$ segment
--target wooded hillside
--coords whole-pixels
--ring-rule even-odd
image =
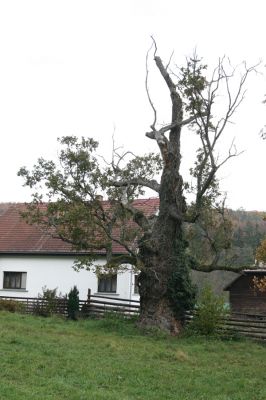
[[[254,266],[256,249],[262,240],[266,238],[266,221],[263,219],[266,213],[255,211],[245,211],[240,209],[238,210],[226,210],[227,217],[231,223],[231,245],[227,250],[223,250],[222,254],[219,260],[219,264],[222,265],[226,262],[230,262],[232,267],[244,267],[246,268]],[[197,286],[199,291],[207,285],[210,285],[216,294],[224,296],[228,302],[228,292],[223,291],[224,288],[239,275],[237,273],[228,271],[216,270],[217,271],[207,272],[192,271],[192,277],[193,281]],[[203,244],[203,253],[206,248]]]
[[[234,258],[232,264],[241,266],[242,265],[249,266],[254,265],[255,255],[256,249],[260,243],[266,236],[266,222],[264,218],[266,214],[265,212],[252,211],[245,211],[241,209],[234,211],[229,209],[229,215],[232,222],[233,233],[232,236],[232,247],[230,250],[230,252]]]
[[[254,265],[256,249],[262,240],[266,238],[266,228],[265,213],[256,211],[232,210],[227,209],[220,213],[215,211],[211,213],[209,212],[192,227],[187,227],[187,238],[189,245],[189,251],[193,258],[199,266],[198,270],[207,271],[206,266],[210,266],[209,271],[214,270],[218,267],[222,267],[235,269],[239,267],[250,267]]]

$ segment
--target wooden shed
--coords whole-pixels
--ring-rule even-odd
[[[239,276],[232,282],[224,288],[225,291],[229,291],[229,298],[231,311],[234,313],[253,314],[266,315],[266,291],[262,292],[258,291],[254,286],[254,282],[253,281],[255,277],[260,278],[266,277],[266,269],[258,269],[256,270],[243,270],[240,276]]]

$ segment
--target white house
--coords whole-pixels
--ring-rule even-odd
[[[72,268],[77,253],[71,249],[71,245],[42,232],[38,226],[28,224],[21,219],[20,212],[25,205],[6,203],[0,205],[0,296],[37,297],[45,286],[49,289],[57,288],[59,293],[66,294],[75,284],[78,288],[81,299],[86,299],[88,290],[91,289],[91,294],[99,294],[129,299],[138,299],[136,276],[130,267],[128,271],[116,275],[97,277],[95,273],[84,270],[77,272]],[[146,200],[138,200],[141,206],[154,211],[158,206],[158,199],[150,199]],[[97,264],[104,264],[104,254],[98,254],[97,259]],[[117,254],[121,254],[122,248],[117,246],[115,250]]]

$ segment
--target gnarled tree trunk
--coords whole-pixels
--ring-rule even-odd
[[[143,327],[149,327],[154,326],[162,329],[175,335],[179,333],[183,324],[185,311],[191,307],[194,301],[194,296],[195,292],[191,282],[185,254],[186,243],[183,236],[183,215],[186,210],[185,201],[183,195],[183,180],[179,173],[180,161],[181,157],[180,150],[180,128],[176,128],[171,131],[169,140],[166,147],[161,146],[161,151],[164,158],[164,170],[161,178],[160,191],[160,207],[158,217],[149,236],[147,235],[142,238],[140,245],[140,255],[144,268],[139,277],[141,310],[139,324]]]

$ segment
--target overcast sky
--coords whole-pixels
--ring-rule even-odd
[[[226,141],[236,138],[237,149],[246,151],[238,158],[233,160],[221,173],[221,185],[228,193],[228,206],[235,208],[266,210],[265,186],[266,142],[260,139],[259,132],[266,122],[266,106],[262,102],[266,90],[265,67],[265,13],[262,1],[241,1],[192,0],[183,2],[176,0],[100,0],[94,1],[70,0],[0,0],[0,125],[1,137],[0,160],[0,176],[1,188],[0,201],[29,201],[29,193],[22,185],[22,180],[16,176],[18,169],[24,165],[31,167],[38,157],[54,158],[58,150],[56,138],[65,135],[92,136],[100,140],[102,153],[106,155],[111,147],[112,134],[115,126],[115,139],[117,143],[135,152],[156,150],[154,143],[145,136],[153,117],[145,92],[145,55],[151,43],[150,34],[156,38],[159,53],[166,62],[174,49],[174,61],[179,65],[196,49],[207,64],[214,66],[220,56],[228,55],[233,65],[245,60],[250,66],[262,60],[259,74],[252,76],[248,83],[245,101],[234,118],[234,124],[230,127]],[[167,122],[168,94],[155,75],[151,75],[150,85],[157,107],[161,112],[161,122]],[[184,159],[186,166],[193,158],[193,138],[187,135],[183,148],[187,155]]]

